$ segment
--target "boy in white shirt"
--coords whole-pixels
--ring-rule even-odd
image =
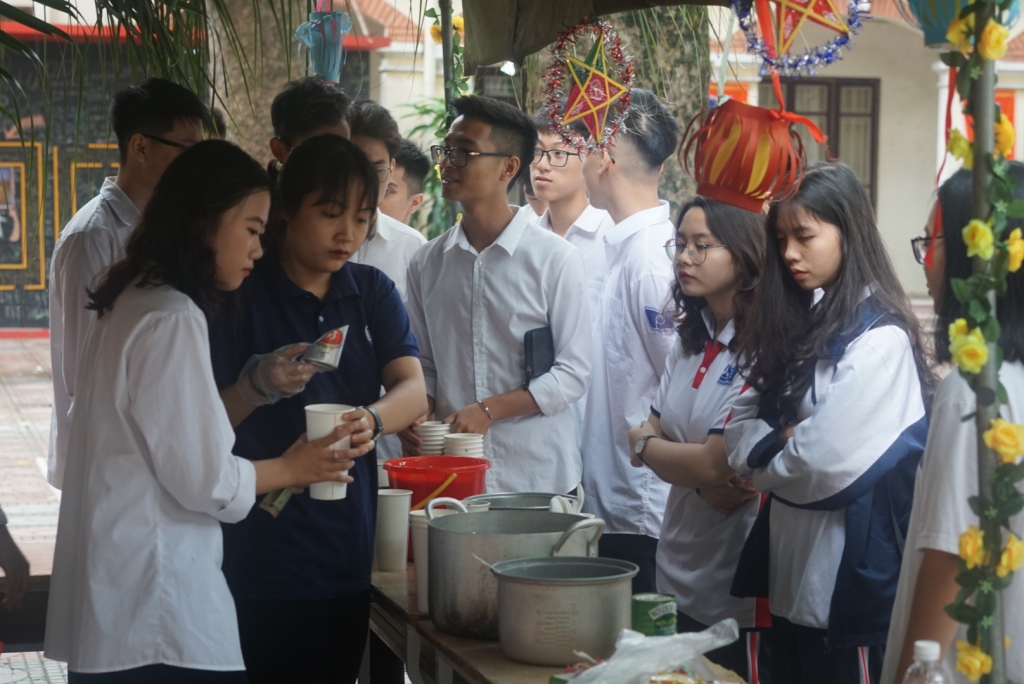
[[[669,487],[648,469],[631,468],[628,431],[643,422],[648,414],[674,341],[675,327],[666,310],[674,277],[663,247],[675,235],[667,203],[658,199],[658,184],[664,161],[675,151],[681,130],[669,111],[650,91],[634,89],[622,130],[608,149],[588,155],[582,165],[591,204],[607,211],[616,224],[604,233],[607,275],[594,314],[594,369],[585,409],[582,440],[587,511],[606,521],[607,529],[600,542],[599,555],[631,561],[641,568],[633,583],[633,593],[656,591],[656,550]]]
[[[120,161],[117,176],[105,180],[98,195],[80,209],[61,232],[52,254],[49,284],[49,309],[54,395],[48,461],[47,481],[56,488],[62,489],[77,362],[89,327],[96,317],[94,312],[86,310],[89,289],[98,286],[98,276],[124,256],[124,247],[165,169],[183,150],[205,138],[204,128],[211,127],[208,109],[192,91],[164,79],[151,78],[115,94],[110,110],[111,126],[117,138]]]
[[[412,140],[403,139],[394,160],[394,168],[388,181],[385,195],[378,204],[380,211],[406,225],[410,225],[413,214],[421,207],[425,200],[424,185],[426,177],[433,170],[429,159]]]
[[[586,278],[580,252],[559,237],[528,222],[520,208],[507,205],[508,186],[526,174],[538,137],[529,116],[512,106],[487,98],[466,95],[453,103],[457,114],[442,145],[431,148],[434,161],[440,164],[444,199],[463,203],[462,221],[415,253],[408,272],[408,308],[413,331],[419,342],[431,413],[451,424],[453,432],[485,434],[485,456],[493,463],[487,475],[488,492],[527,491],[568,492],[576,486],[582,471],[575,424],[569,405],[583,395],[590,375],[591,333],[586,307],[580,305],[586,295]],[[548,327],[554,355],[554,365],[526,379],[525,334]],[[422,441],[409,429],[400,434],[406,454],[417,455]]]

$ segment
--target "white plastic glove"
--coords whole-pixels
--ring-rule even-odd
[[[310,345],[305,343],[299,343],[280,348],[268,354],[254,355],[247,361],[239,376],[238,389],[243,400],[253,406],[259,406],[273,404],[283,398],[293,396],[301,392],[318,369],[314,365],[298,360]]]

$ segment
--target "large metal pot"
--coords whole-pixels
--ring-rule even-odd
[[[614,652],[616,640],[622,630],[631,627],[631,583],[638,570],[637,565],[624,561],[605,558],[559,558],[545,557],[510,560],[494,564],[492,570],[498,581],[499,621],[499,636],[502,650],[508,658],[529,664],[559,666],[579,661],[574,651],[584,652],[595,658],[606,659]]]
[[[552,500],[557,494],[530,492],[523,492],[521,493],[501,493],[481,494],[468,497],[463,500],[467,502],[478,501],[488,501],[491,505],[489,510],[493,511],[502,510],[533,510],[548,511]],[[575,501],[576,497],[569,495],[561,495],[571,501]]]
[[[498,635],[498,613],[497,582],[489,567],[500,561],[518,558],[544,556],[596,556],[597,542],[604,530],[604,521],[581,516],[540,511],[494,511],[465,515],[459,514],[432,518],[434,501],[428,504],[429,589],[428,593],[430,618],[440,630],[462,636],[496,639]]]

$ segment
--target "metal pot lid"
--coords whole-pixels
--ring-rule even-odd
[[[549,510],[551,499],[560,495],[552,493],[528,492],[518,493],[510,492],[506,493],[480,494],[468,497],[463,501],[487,501],[491,503],[490,510]],[[576,501],[576,496],[561,495],[572,501]]]
[[[634,577],[639,571],[638,566],[630,562],[607,558],[571,557],[537,557],[501,561],[492,565],[492,571],[499,579],[534,584],[559,585],[570,584],[601,584]]]
[[[534,510],[491,510],[484,513],[472,513],[448,515],[436,517],[428,522],[428,527],[455,533],[503,535],[542,534],[560,534],[579,521],[587,520],[585,516]]]

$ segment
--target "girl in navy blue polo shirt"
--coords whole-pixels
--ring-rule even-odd
[[[737,399],[725,436],[731,466],[771,496],[761,511],[741,556],[733,592],[742,596],[768,596],[771,614],[772,679],[789,684],[865,684],[878,682],[911,504],[914,475],[927,435],[926,406],[935,383],[923,348],[921,331],[889,259],[864,188],[851,168],[839,162],[811,164],[794,196],[772,205],[765,224],[770,253],[738,348],[743,358],[754,359],[749,390]]]
[[[766,626],[752,599],[732,598],[730,590],[741,549],[758,511],[758,495],[729,468],[722,432],[732,405],[744,385],[735,355],[737,328],[741,327],[764,261],[763,216],[698,196],[681,208],[674,238],[665,245],[676,275],[672,289],[680,339],[671,352],[647,422],[629,432],[634,467],[648,467],[671,486],[657,550],[657,587],[677,599],[680,632],[698,631],[729,617],[736,619],[742,629],[740,641],[707,655],[710,659],[742,675],[751,684],[769,681],[759,675],[764,664],[756,627]]]
[[[267,228],[267,255],[258,262],[234,309],[210,328],[214,371],[236,428],[236,453],[252,460],[264,459],[305,431],[304,406],[319,403],[340,403],[375,409],[380,421],[366,408],[346,414],[345,419],[366,424],[378,435],[408,424],[426,411],[426,396],[416,341],[410,332],[408,318],[393,282],[377,269],[348,261],[372,231],[378,193],[376,171],[364,154],[349,141],[334,135],[321,135],[297,145],[283,165],[279,179],[280,219]],[[255,506],[239,525],[226,527],[224,570],[237,607],[243,655],[251,682],[353,683],[356,679],[367,635],[377,482],[374,458],[358,460],[345,499],[332,501],[313,500],[306,492],[292,497],[276,518]],[[301,393],[255,408],[231,389],[248,359],[297,342],[309,342],[342,325],[349,326],[338,370],[313,375]]]

